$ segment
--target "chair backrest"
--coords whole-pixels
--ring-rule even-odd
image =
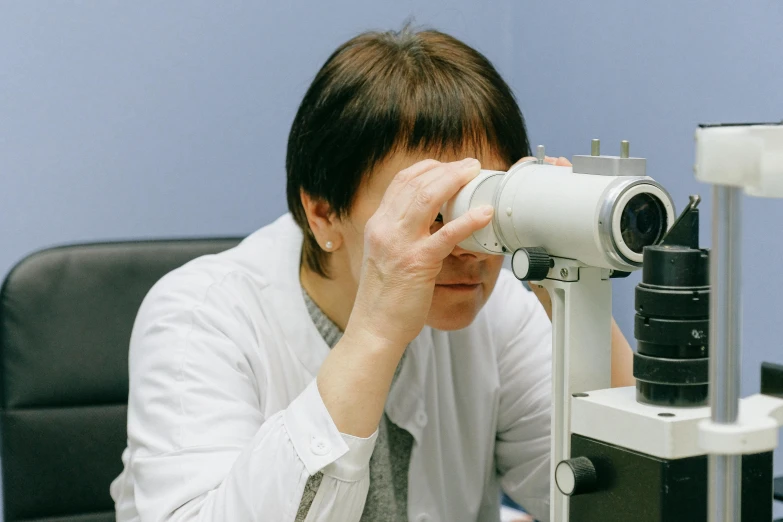
[[[120,456],[126,444],[126,417],[128,385],[128,345],[135,316],[146,293],[162,275],[201,255],[220,252],[236,245],[240,239],[198,239],[186,240],[107,243],[52,248],[32,255],[20,262],[7,277],[0,291],[0,450],[5,521],[92,522],[115,520],[109,485],[122,469]]]

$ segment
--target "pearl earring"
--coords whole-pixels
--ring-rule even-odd
[[[332,250],[333,246],[333,245],[332,241],[327,241],[325,244],[325,249],[328,251]]]

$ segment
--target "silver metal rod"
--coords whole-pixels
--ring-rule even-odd
[[[537,147],[537,151],[536,155],[538,164],[544,164],[545,158],[545,149],[544,145],[538,145]]]
[[[712,418],[715,423],[730,424],[736,422],[739,408],[741,354],[740,337],[741,315],[740,287],[741,281],[741,189],[735,187],[715,186],[713,190],[712,255],[710,262],[711,305],[710,316],[710,395]],[[741,499],[741,456],[725,455],[712,455],[709,459],[709,522],[739,522]]]
[[[709,522],[740,522],[741,504],[741,481],[736,479],[741,476],[741,455],[710,455],[708,460],[709,472]]]
[[[600,139],[593,139],[591,142],[591,156],[600,156]]]
[[[621,140],[621,152],[620,157],[623,158],[629,158],[630,152],[630,148],[629,141],[625,140]]]

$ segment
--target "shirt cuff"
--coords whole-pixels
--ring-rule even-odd
[[[314,379],[296,399],[289,405],[284,414],[284,424],[299,458],[311,476],[322,470],[326,475],[345,481],[357,481],[366,474],[378,434],[378,429],[369,438],[359,438],[339,432],[323,402]]]

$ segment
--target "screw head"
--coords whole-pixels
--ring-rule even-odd
[[[565,278],[568,277],[569,273],[568,269],[566,268],[562,268],[560,271],[560,273],[561,277]]]

